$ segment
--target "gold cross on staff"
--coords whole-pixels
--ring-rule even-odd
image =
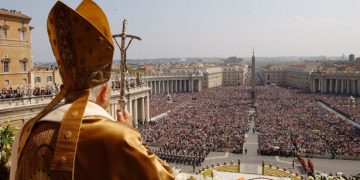
[[[127,22],[125,18],[123,22],[122,33],[120,34],[116,34],[112,36],[120,50],[121,55],[120,58],[120,97],[118,103],[118,110],[123,111],[124,111],[126,103],[125,94],[125,74],[127,70],[126,61],[126,52],[130,45],[133,39],[140,40],[141,40],[141,38],[137,36],[133,35],[125,34]],[[120,46],[116,39],[118,37],[122,38],[121,39],[121,44]],[[130,38],[130,39],[129,43],[125,46],[126,40],[126,38]]]

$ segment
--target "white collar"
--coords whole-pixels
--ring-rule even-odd
[[[111,120],[111,121],[115,121],[115,119],[104,109],[100,106],[90,101],[87,104],[83,117],[96,115],[98,116],[102,116]],[[41,119],[40,121],[44,121],[59,122],[63,119],[65,112],[69,109],[72,104],[66,104],[59,107],[52,111]]]

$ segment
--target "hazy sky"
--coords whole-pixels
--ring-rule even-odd
[[[97,0],[96,2],[102,7],[108,17],[113,33],[120,33],[120,26],[123,18],[128,19],[128,33],[141,36],[144,40],[140,42],[133,42],[128,52],[128,58],[188,57],[226,57],[235,55],[241,57],[250,56],[254,45],[257,56],[340,56],[344,54],[354,53],[360,56],[360,0],[354,0]],[[33,47],[33,61],[54,61],[46,31],[46,22],[48,13],[56,1],[52,0],[0,0],[0,8],[15,9],[20,11],[27,15],[32,17],[31,25],[35,27],[32,31]],[[81,0],[64,0],[64,2],[75,9]],[[115,58],[119,58],[119,51],[116,51]]]

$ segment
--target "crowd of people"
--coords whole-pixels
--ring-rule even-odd
[[[156,116],[169,111],[171,110],[173,111],[182,106],[185,105],[191,101],[193,97],[192,98],[191,94],[185,93],[174,93],[169,96],[171,98],[168,98],[168,95],[160,94],[152,94],[150,97],[150,116],[152,117],[156,117]]]
[[[25,85],[27,86],[12,88],[13,87],[6,88],[2,88],[0,94],[0,99],[19,98],[23,97],[38,96],[42,96],[46,95],[57,94],[59,90],[59,89],[58,85],[47,85],[46,87],[42,88],[35,86],[37,87],[31,87],[31,85]]]
[[[360,123],[360,98],[358,97],[342,96],[326,95],[322,95],[320,98],[322,101],[329,105],[334,109],[340,112],[341,112],[349,118]]]
[[[0,99],[14,98],[18,98],[23,96],[23,94],[20,88],[18,87],[15,89],[14,89],[10,87],[11,88],[2,88],[0,96]]]
[[[157,96],[155,102],[150,103],[150,109],[159,108],[157,113],[165,112],[170,110],[167,116],[154,124],[141,131],[144,142],[156,143],[160,148],[159,153],[175,156],[180,155],[188,156],[203,160],[210,151],[214,151],[227,149],[236,152],[242,152],[243,145],[245,140],[244,135],[249,129],[249,119],[250,97],[245,87],[217,87],[215,88],[207,89],[201,92],[178,94],[172,94],[174,106],[171,102],[166,105],[167,95]]]
[[[167,162],[181,164],[189,165],[194,166],[200,166],[203,161],[205,160],[205,156],[197,156],[193,155],[193,156],[181,154],[169,153],[162,151],[155,151],[155,154],[160,158],[166,161]]]
[[[258,88],[257,93],[258,98],[257,101],[256,130],[260,133],[259,138],[259,144],[258,153],[265,155],[278,155],[289,156],[301,153],[316,155],[328,155],[333,157],[338,155],[353,156],[360,157],[360,130],[352,125],[346,123],[335,114],[329,112],[323,108],[317,103],[318,95],[291,89],[282,88],[274,86],[263,86]]]

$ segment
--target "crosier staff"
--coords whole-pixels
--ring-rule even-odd
[[[141,38],[137,36],[133,35],[125,34],[127,22],[125,18],[123,22],[122,33],[120,34],[116,34],[112,36],[120,50],[121,55],[120,58],[120,97],[118,103],[118,111],[124,111],[126,103],[125,94],[125,73],[127,72],[126,59],[126,52],[130,45],[133,39],[140,40],[141,40]],[[116,40],[117,36],[121,38],[121,47]],[[130,40],[128,44],[126,46],[126,38],[130,38]]]

